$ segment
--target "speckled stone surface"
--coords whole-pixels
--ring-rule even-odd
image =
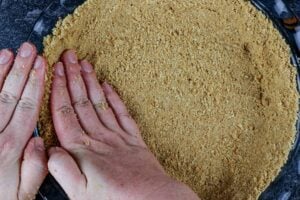
[[[25,41],[30,41],[37,45],[40,52],[43,50],[42,42],[44,36],[50,33],[59,17],[63,17],[67,14],[71,12],[80,4],[85,0],[8,0],[0,0],[0,48],[11,48],[16,50],[20,44]],[[291,151],[288,162],[282,169],[281,173],[259,198],[261,200],[300,200],[300,152],[299,139],[300,123],[297,123],[297,138],[294,147]],[[295,29],[287,29],[283,24],[283,19],[298,16],[300,17],[300,0],[253,0],[252,2],[261,9],[274,21],[275,25],[281,32],[291,46],[293,55],[292,62],[297,66],[298,74],[300,70],[300,66],[298,57],[299,53],[300,43],[296,42],[295,38],[300,39],[300,25],[295,25]],[[49,200],[51,199],[62,200],[67,198],[61,189],[57,184],[52,177],[49,176],[41,188],[37,199]],[[299,75],[297,80],[300,80]]]
[[[17,49],[21,42],[27,41],[31,41],[38,46],[39,51],[43,50],[42,49],[42,42],[45,35],[49,34],[56,23],[59,17],[63,17],[67,14],[72,12],[78,5],[84,2],[84,0],[0,0],[0,48],[11,48],[15,50]]]

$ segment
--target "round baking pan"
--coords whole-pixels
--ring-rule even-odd
[[[25,41],[30,41],[36,45],[40,53],[43,49],[43,37],[49,34],[58,20],[73,12],[75,8],[84,2],[84,0],[0,0],[0,49],[5,48],[10,48],[16,51],[19,45]],[[291,48],[291,61],[297,69],[297,86],[299,92],[300,79],[299,75],[300,69],[299,51],[300,47],[300,42],[297,43],[296,38],[300,39],[300,0],[252,0],[253,5],[273,21],[274,25],[281,33]],[[293,148],[292,148],[287,162],[282,168],[278,176],[260,196],[259,200],[300,200],[300,144],[299,138],[300,124],[297,119],[296,129],[297,127],[296,139]],[[38,200],[64,200],[69,199],[62,189],[52,176],[48,175],[45,181],[42,185],[36,198]],[[38,130],[35,130],[34,135],[38,135]]]

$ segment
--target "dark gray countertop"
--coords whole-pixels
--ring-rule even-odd
[[[15,49],[19,46],[21,42],[27,41],[31,41],[37,45],[40,51],[42,50],[42,42],[43,36],[49,34],[57,21],[59,17],[63,17],[74,10],[77,6],[84,2],[84,0],[0,0],[0,48],[11,48]]]

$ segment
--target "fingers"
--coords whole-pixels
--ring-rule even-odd
[[[86,178],[81,172],[77,164],[74,160],[66,151],[61,148],[55,147],[56,148],[51,148],[49,151],[49,157],[48,166],[49,170],[52,175],[62,187],[69,197],[71,199],[84,199],[84,197],[76,197],[72,195],[79,194],[83,194],[85,193],[80,191],[85,190],[86,184]]]
[[[19,189],[19,193],[18,195],[20,200],[25,199],[34,199],[34,198],[37,193],[39,188],[43,182],[48,172],[47,167],[47,159],[44,145],[43,141],[40,137],[36,137],[31,139],[25,149],[24,154],[24,159],[21,165],[21,176]]]
[[[25,146],[33,131],[37,121],[44,91],[45,84],[46,62],[44,58],[39,55],[35,61],[34,66],[30,73],[30,75],[22,95],[19,101],[9,124],[5,130],[3,134],[8,134],[12,137],[17,139],[21,148]]]
[[[111,109],[108,105],[106,101],[106,99],[102,89],[98,81],[95,73],[93,69],[92,65],[85,60],[81,61],[82,70],[82,74],[88,91],[88,95],[97,112],[98,116],[106,127],[111,130],[114,131],[118,132],[122,132],[122,130]]]
[[[81,127],[78,120],[74,110],[71,104],[71,101],[67,87],[67,82],[64,70],[64,65],[60,62],[54,66],[55,70],[54,79],[52,84],[51,103],[51,109],[53,121],[57,136],[60,143],[64,148],[70,151],[75,151],[79,148],[86,147],[92,147],[96,144],[91,139],[85,132]],[[107,152],[106,151],[111,148],[105,143],[99,143],[98,145],[99,151]]]
[[[138,143],[144,147],[144,143],[139,133],[139,130],[136,123],[130,116],[125,106],[117,94],[112,89],[108,84],[104,84],[104,88],[101,87],[98,81],[95,73],[91,64],[84,60],[81,61],[82,71],[82,75],[86,85],[88,93],[90,99],[94,105],[98,115],[101,120],[105,126],[111,130],[116,132],[120,134],[126,141],[132,143],[136,143],[132,139],[125,137],[129,135],[124,132],[126,132],[135,138],[138,138]],[[110,100],[109,101],[109,105],[112,106],[113,110],[108,106],[106,99]],[[106,88],[106,93],[102,90]],[[116,116],[118,119],[117,121]]]
[[[10,69],[13,62],[13,60],[14,56],[12,52],[6,49],[0,51],[0,91],[1,91],[2,86],[5,79]]]
[[[29,73],[32,67],[32,65],[36,57],[37,52],[35,46],[29,43],[24,43],[20,48],[18,55],[16,57],[14,64],[5,81],[0,94],[0,113],[1,111],[0,131],[2,131],[5,127],[9,121],[12,115],[16,105],[21,96],[23,90]]]
[[[100,121],[89,99],[88,98],[87,93],[84,82],[81,76],[81,71],[80,73],[81,68],[78,62],[77,57],[74,51],[70,50],[64,53],[62,57],[65,66],[67,77],[69,91],[71,98],[72,103],[75,110],[79,119],[79,121],[83,128],[89,135],[94,136],[100,133],[108,132],[107,130]]]
[[[105,83],[102,84],[103,90],[109,103],[109,104],[112,108],[122,128],[128,133],[133,136],[139,136],[139,129],[136,123],[132,118],[127,110],[126,106],[124,104],[118,95],[109,84],[105,82]]]
[[[88,97],[84,81],[83,81],[80,70],[81,70],[81,66],[79,65],[77,57],[73,50],[68,50],[63,54],[62,59],[64,63],[66,71],[69,93],[71,97],[71,101],[77,115],[79,119],[79,122],[86,133],[93,138],[101,141],[106,144],[112,145],[116,144],[120,144],[122,142],[120,138],[115,134],[111,132],[102,124],[97,115]]]
[[[76,115],[72,106],[69,94],[67,88],[66,78],[63,64],[60,62],[54,66],[55,70],[54,79],[53,78],[51,97],[51,109],[53,120],[54,126],[59,140],[62,146],[68,149],[69,146],[75,143],[79,143],[82,137],[84,137],[84,132],[81,127],[77,119]]]

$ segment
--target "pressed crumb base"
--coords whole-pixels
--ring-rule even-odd
[[[204,199],[218,200],[235,199],[256,199],[277,174],[286,159],[294,139],[297,104],[297,97],[294,68],[290,65],[288,47],[269,21],[245,0],[136,0],[120,1],[89,0],[71,15],[58,23],[53,35],[45,38],[45,54],[51,67],[63,50],[72,48],[76,49],[80,57],[89,59],[95,66],[99,80],[106,80],[115,86],[124,100],[134,118],[138,123],[146,142],[170,175],[186,183]],[[49,101],[51,70],[49,70],[47,95],[40,119],[40,127],[48,146],[56,143],[49,110]]]

